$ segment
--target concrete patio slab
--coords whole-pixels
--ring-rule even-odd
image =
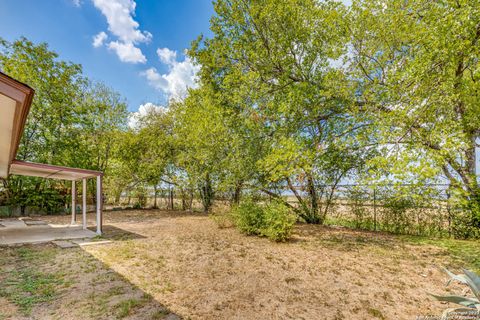
[[[6,219],[1,221],[0,221],[5,227],[0,229],[0,245],[9,245],[29,243],[36,243],[49,242],[55,240],[80,239],[87,238],[92,238],[96,236],[96,233],[90,230],[85,230],[79,225],[72,226],[68,225],[61,225],[39,224],[28,226],[23,221],[16,219]]]
[[[40,220],[24,220],[24,222],[27,226],[38,225],[46,225],[48,224],[44,221]]]
[[[63,249],[78,247],[78,245],[72,242],[65,240],[53,240],[52,243]]]
[[[79,246],[84,247],[82,246],[100,245],[112,243],[112,241],[108,240],[92,241],[89,239],[79,239],[77,240],[72,240],[71,242],[78,245]]]
[[[8,228],[22,228],[26,227],[26,225],[23,220],[17,219],[2,219],[1,221],[0,219],[0,224]]]

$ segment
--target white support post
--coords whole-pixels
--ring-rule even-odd
[[[75,225],[76,223],[76,193],[75,180],[72,180],[71,197],[72,197],[71,208],[71,225]]]
[[[85,178],[84,177],[82,183],[83,181],[82,200],[82,225],[84,230],[88,229],[87,228],[87,179]]]
[[[102,196],[102,176],[98,175],[100,176],[97,176],[97,190],[96,213],[96,217],[97,229],[96,233],[99,235],[103,234],[102,233],[102,207],[103,203]]]

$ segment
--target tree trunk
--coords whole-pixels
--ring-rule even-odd
[[[170,187],[170,193],[169,195],[170,201],[169,200],[170,210],[174,210],[174,194],[173,189],[174,188]]]
[[[235,187],[233,198],[233,203],[237,205],[240,201],[241,195],[242,190],[243,182],[238,182]]]
[[[295,196],[300,205],[300,215],[305,221],[305,222],[313,224],[317,224],[321,223],[320,218],[318,214],[318,201],[315,201],[315,204],[312,208],[312,202],[309,204],[306,203],[304,198],[300,195],[291,181],[290,178],[287,178],[287,183],[290,189]],[[312,179],[312,181],[307,183],[307,189],[310,194],[310,191],[315,192],[315,187]],[[312,210],[314,206],[317,211]],[[314,199],[317,196],[315,195]]]
[[[319,212],[318,203],[318,198],[314,180],[311,174],[307,174],[307,188],[310,199],[310,206],[311,216],[313,217],[318,216],[318,210]],[[323,224],[324,220],[323,217],[319,217],[318,222],[319,224]]]
[[[202,200],[203,208],[205,213],[209,212],[210,209],[212,204],[213,196],[213,191],[211,183],[211,179],[209,173],[207,173],[205,177],[205,180],[203,185],[201,186],[200,191]]]
[[[153,207],[154,209],[158,209],[157,202],[157,194],[158,190],[157,192],[158,189],[156,185],[154,187],[154,203]]]
[[[260,190],[269,196],[269,198],[270,202],[272,198],[273,198],[281,202],[291,209],[299,215],[301,215],[301,209],[299,209],[293,206],[287,201],[279,195],[267,189],[264,188]]]
[[[187,209],[187,203],[186,196],[187,196],[185,191],[182,187],[181,189],[182,205],[182,211],[186,211]]]
[[[118,205],[120,204],[121,192],[117,192],[115,195],[115,204]]]
[[[193,190],[190,189],[189,207],[189,211],[193,211],[193,203],[194,197]]]

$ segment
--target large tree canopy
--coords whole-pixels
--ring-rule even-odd
[[[212,210],[214,198],[237,203],[243,194],[268,196],[282,201],[296,212],[299,219],[311,223],[324,223],[335,190],[342,181],[371,185],[392,184],[396,187],[413,183],[418,190],[426,190],[429,182],[447,182],[449,195],[463,212],[464,225],[477,231],[480,224],[480,195],[475,153],[479,145],[480,125],[480,8],[474,0],[450,1],[355,0],[349,5],[334,0],[217,0],[211,23],[212,37],[196,39],[188,51],[190,58],[200,66],[197,85],[181,100],[172,100],[160,111],[155,109],[137,121],[136,128],[127,128],[125,104],[119,95],[103,85],[89,82],[82,74],[80,66],[62,61],[44,44],[35,45],[24,38],[12,43],[1,41],[0,67],[9,74],[32,85],[38,92],[19,154],[24,159],[105,170],[108,190],[117,201],[124,192],[136,191],[143,198],[153,188],[156,202],[158,189],[169,187],[171,208],[174,203],[173,187],[182,201],[183,209],[192,208],[193,199],[197,198],[206,212]],[[399,198],[426,197],[427,191],[413,195],[398,189]]]
[[[46,43],[37,45],[24,38],[11,43],[0,39],[0,69],[7,74],[35,88],[35,95],[17,156],[21,160],[107,171],[113,142],[112,138],[115,133],[125,127],[127,118],[126,104],[119,94],[102,84],[92,82],[82,75],[82,69],[80,65],[59,60],[57,54],[49,49]],[[41,179],[11,176],[8,180],[3,180],[7,202],[19,205],[39,206],[49,210],[66,200],[58,195],[59,202],[55,202],[50,205],[49,199],[57,199],[51,195],[52,189],[58,182]]]
[[[347,52],[347,28],[342,18],[345,14],[345,8],[336,2],[298,1],[284,1],[281,5],[276,1],[216,1],[215,6],[217,15],[212,19],[213,38],[194,44],[192,55],[202,66],[200,78],[203,86],[212,86],[220,97],[219,104],[222,109],[234,114],[244,122],[252,121],[256,123],[256,135],[265,141],[254,162],[256,166],[255,185],[271,195],[273,186],[283,186],[290,189],[300,203],[299,213],[306,220],[312,222],[323,222],[324,216],[319,210],[318,201],[323,191],[318,188],[322,184],[335,184],[347,176],[361,160],[358,156],[359,150],[347,152],[345,148],[354,143],[352,136],[365,125],[354,120],[352,109],[354,96],[351,83],[344,69],[338,67],[337,63]]]
[[[477,176],[475,150],[479,145],[480,127],[480,7],[477,1],[378,1],[366,0],[354,2],[350,11],[351,69],[358,83],[365,111],[372,115],[377,141],[384,146],[380,155],[375,160],[378,165],[385,168],[397,179],[432,179],[443,175],[456,191],[461,193],[469,204],[479,209],[480,193]],[[475,222],[480,226],[480,219],[478,215]]]
[[[212,37],[195,41],[189,53],[201,67],[199,74],[199,88],[191,90],[185,100],[175,102],[170,108],[174,155],[170,161],[190,187],[198,191],[207,211],[213,194],[230,190],[237,201],[242,189],[258,190],[274,197],[281,197],[287,189],[300,205],[294,208],[306,222],[323,223],[335,186],[342,181],[353,181],[359,183],[421,183],[449,181],[459,198],[470,205],[478,203],[478,184],[475,172],[475,149],[479,132],[478,103],[478,9],[473,2],[385,1],[354,1],[350,7],[336,1],[220,0],[215,2],[215,15],[211,21]]]

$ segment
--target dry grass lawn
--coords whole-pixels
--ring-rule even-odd
[[[26,246],[13,248],[0,248],[0,319],[176,319],[180,317],[188,319],[414,319],[419,315],[440,314],[448,305],[432,300],[426,292],[446,293],[445,283],[446,277],[437,267],[443,265],[456,270],[462,266],[477,268],[480,263],[476,257],[480,256],[480,244],[472,242],[455,242],[459,247],[468,246],[469,255],[464,256],[443,243],[346,229],[306,225],[297,225],[292,241],[285,243],[273,243],[266,239],[241,235],[233,228],[220,229],[209,217],[199,214],[131,210],[127,211],[107,212],[105,219],[105,237],[114,241],[110,244],[68,249],[59,249],[49,245]],[[55,222],[69,222],[69,216],[48,217]],[[451,292],[462,292],[462,288],[454,285],[448,288]]]

